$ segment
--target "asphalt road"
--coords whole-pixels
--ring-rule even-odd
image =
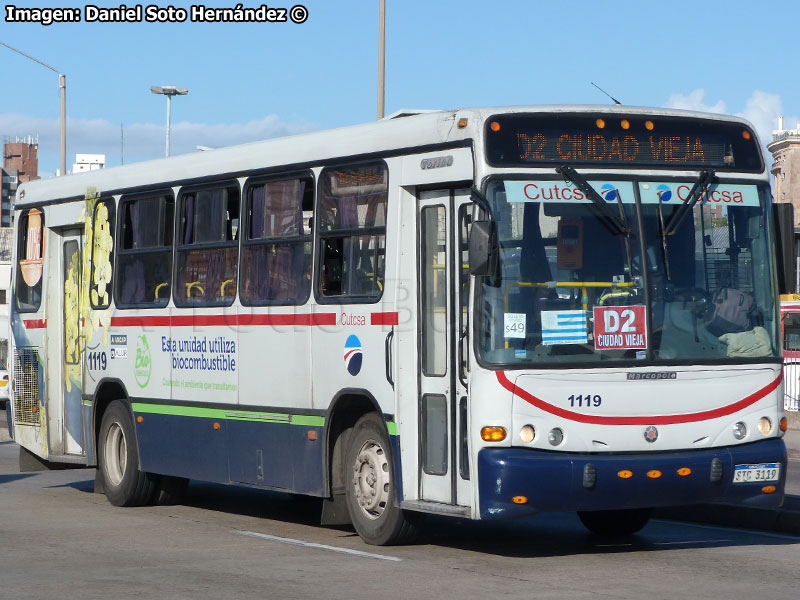
[[[294,502],[288,495],[226,486],[192,483],[184,505],[124,509],[111,506],[102,495],[92,493],[94,470],[18,473],[16,445],[0,440],[0,598],[192,598],[370,598],[633,598],[705,598],[795,597],[800,585],[800,538],[733,529],[693,525],[654,520],[637,536],[609,541],[587,533],[573,514],[548,514],[512,522],[487,523],[437,518],[428,521],[426,537],[415,546],[382,548],[365,545],[351,530],[319,527],[315,502]]]

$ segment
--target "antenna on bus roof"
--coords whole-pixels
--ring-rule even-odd
[[[589,82],[599,90],[605,95],[609,97],[614,103],[618,105],[622,105],[622,103],[615,98],[609,94],[604,90],[598,86],[593,82]]]

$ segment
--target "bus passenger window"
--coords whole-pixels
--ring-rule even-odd
[[[319,200],[317,213],[321,253],[318,278],[319,292],[322,298],[341,297],[377,301],[382,295],[384,281],[386,209],[388,193],[388,171],[383,163],[373,163],[365,165],[325,170],[321,175]]]
[[[305,303],[310,294],[312,238],[309,222],[313,207],[313,180],[309,177],[269,181],[253,185],[247,188],[247,230],[242,247],[241,300],[244,305],[288,305]]]
[[[116,263],[115,292],[116,307],[125,308],[154,306],[159,307],[166,306],[170,298],[172,267],[172,248],[174,209],[174,200],[170,192],[153,195],[133,197],[124,196],[120,202],[120,217]]]
[[[31,209],[21,216],[18,230],[17,261],[18,259],[17,279],[14,294],[17,309],[21,312],[35,312],[40,308],[41,300],[44,248],[44,215],[40,209]]]
[[[173,295],[176,306],[205,306],[230,304],[236,296],[237,287],[238,243],[236,239],[239,222],[239,187],[234,185],[201,188],[185,192],[181,197],[181,216],[179,230],[178,249],[176,253],[176,283]]]

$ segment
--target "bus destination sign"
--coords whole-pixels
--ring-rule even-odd
[[[539,163],[669,168],[711,168],[726,170],[760,171],[763,166],[753,133],[742,124],[693,118],[655,117],[645,115],[593,114],[540,115],[510,114],[488,118],[486,128],[486,145],[488,161],[495,166],[528,166]]]

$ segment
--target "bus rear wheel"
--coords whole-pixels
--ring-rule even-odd
[[[648,522],[652,513],[652,508],[638,509],[609,510],[599,511],[578,511],[578,515],[585,527],[595,534],[606,536],[620,536],[631,535],[641,530]]]
[[[136,438],[130,409],[123,401],[115,400],[108,407],[102,419],[98,441],[98,467],[102,473],[105,495],[113,506],[142,506],[148,504],[156,490],[156,476],[139,471],[139,459]]]
[[[388,436],[382,419],[375,413],[369,413],[358,420],[351,435],[344,464],[344,477],[348,511],[357,533],[366,543],[376,545],[393,545],[413,542],[418,533],[416,515],[409,515],[397,505],[396,488],[394,484],[392,459]]]

